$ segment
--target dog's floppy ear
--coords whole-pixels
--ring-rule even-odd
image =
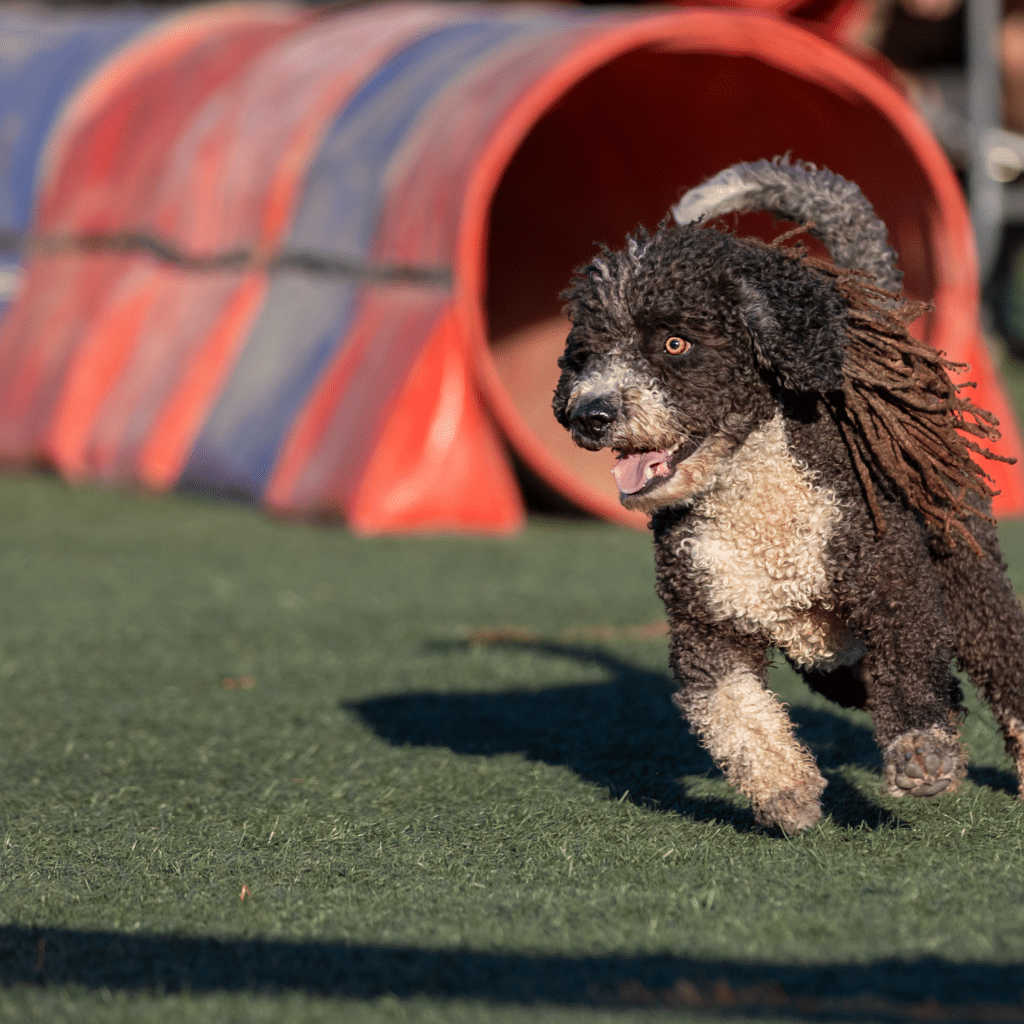
[[[747,277],[732,281],[739,318],[749,333],[759,366],[777,378],[782,387],[792,391],[827,393],[841,389],[844,379],[843,368],[845,342],[845,303],[834,289],[799,287],[799,282],[792,280],[773,281],[756,286]]]

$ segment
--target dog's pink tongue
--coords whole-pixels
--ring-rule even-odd
[[[620,492],[627,494],[633,494],[640,490],[655,476],[665,476],[669,474],[668,451],[653,451],[629,455],[617,461],[612,472]]]

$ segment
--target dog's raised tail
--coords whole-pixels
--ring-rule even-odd
[[[823,243],[840,266],[862,270],[874,276],[876,284],[887,291],[900,292],[902,279],[895,252],[889,243],[886,227],[856,184],[828,170],[810,164],[778,158],[732,165],[685,193],[671,211],[676,222],[682,226],[734,212],[766,211],[799,224],[814,222],[810,232]]]

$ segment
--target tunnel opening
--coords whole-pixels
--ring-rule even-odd
[[[785,154],[829,168],[858,183],[887,225],[903,269],[905,289],[911,297],[931,299],[957,272],[947,265],[957,250],[956,226],[944,222],[936,195],[935,173],[953,178],[945,165],[936,170],[886,112],[821,66],[802,70],[785,61],[694,50],[692,42],[673,50],[671,43],[628,51],[584,75],[543,112],[523,139],[502,174],[490,206],[486,251],[485,315],[492,366],[508,400],[498,404],[503,428],[512,441],[525,489],[534,506],[549,511],[580,510],[640,527],[647,518],[621,509],[610,471],[614,456],[577,449],[552,415],[550,402],[566,332],[559,296],[575,267],[587,263],[601,243],[617,249],[639,224],[653,230],[682,192],[734,162]],[[771,239],[790,226],[762,214],[730,218],[732,230]],[[926,339],[935,333],[934,316],[922,326]]]

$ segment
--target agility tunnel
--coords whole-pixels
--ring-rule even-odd
[[[34,184],[33,242],[17,293],[0,325],[0,458],[8,465],[49,465],[70,479],[243,497],[283,515],[341,517],[356,531],[515,530],[523,516],[522,486],[544,500],[636,525],[618,504],[609,454],[576,450],[551,414],[550,400],[565,332],[558,294],[600,240],[616,246],[640,222],[654,227],[683,190],[731,163],[788,152],[857,180],[890,228],[911,296],[935,299],[936,311],[920,326],[927,341],[971,367],[979,398],[1003,423],[1002,454],[1021,454],[1019,433],[978,329],[978,287],[970,225],[956,178],[928,130],[891,81],[819,35],[779,18],[736,10],[612,11],[570,7],[398,3],[317,15],[278,5],[211,6],[163,18],[110,55],[66,102],[50,133]],[[996,465],[999,515],[1024,514],[1021,468]],[[736,226],[771,237],[779,228],[756,216]]]
[[[6,7],[0,9],[0,234],[9,244],[0,256],[0,317],[22,274],[15,241],[30,228],[36,175],[43,150],[56,118],[69,98],[104,60],[156,19],[154,14],[131,10],[114,14],[73,14],[49,15],[41,11]]]

